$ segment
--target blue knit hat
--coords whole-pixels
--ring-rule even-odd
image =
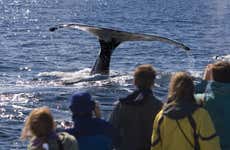
[[[92,102],[91,95],[89,93],[85,92],[76,92],[78,93],[74,93],[71,98],[70,106],[69,107],[73,114],[90,113],[94,110],[95,106],[95,102],[93,100]]]

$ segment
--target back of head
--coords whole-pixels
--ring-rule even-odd
[[[184,102],[195,102],[194,95],[194,86],[193,81],[191,77],[191,76],[184,72],[176,72],[171,78],[170,84],[169,86],[169,90],[168,99],[169,101]]]
[[[26,121],[25,126],[22,133],[22,138],[23,138],[27,135],[25,135],[28,130],[35,136],[38,137],[47,137],[53,131],[54,131],[55,124],[51,113],[49,109],[46,107],[40,107],[42,108],[37,108],[32,111],[29,115]]]
[[[156,72],[153,67],[149,64],[143,64],[145,65],[141,65],[136,68],[134,74],[134,84],[140,89],[149,89],[154,85],[154,81],[156,77]]]
[[[213,75],[214,82],[215,81],[225,83],[230,83],[230,62],[224,61],[219,61],[215,63],[214,63],[212,67]]]

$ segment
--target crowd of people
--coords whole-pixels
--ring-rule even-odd
[[[213,64],[209,64],[205,70],[202,81],[194,85],[193,77],[185,72],[177,72],[172,75],[169,85],[167,100],[164,104],[155,97],[152,90],[156,76],[156,71],[152,66],[147,64],[138,66],[134,72],[134,83],[136,90],[127,96],[118,100],[115,104],[115,107],[108,121],[102,120],[98,101],[94,101],[89,93],[85,92],[77,92],[72,95],[69,108],[72,114],[73,126],[67,123],[63,125],[63,129],[57,129],[54,120],[48,107],[35,108],[28,116],[21,134],[22,139],[30,139],[28,150],[123,150],[222,150],[230,150],[229,138],[230,128],[230,109],[228,108],[230,105],[230,62],[224,61],[219,61]]]

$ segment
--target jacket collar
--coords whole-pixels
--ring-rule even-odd
[[[174,102],[169,102],[171,103],[166,103],[163,107],[163,114],[168,117],[172,119],[179,120],[177,119],[181,119],[191,114],[198,108],[199,108],[199,105],[195,104],[197,103],[183,102],[178,103]]]
[[[120,98],[119,101],[123,104],[141,104],[145,101],[143,100],[150,96],[153,96],[153,93],[151,89],[141,89],[143,90],[137,89],[139,90],[136,90],[132,93],[126,97],[124,98]]]

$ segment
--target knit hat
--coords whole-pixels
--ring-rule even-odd
[[[73,94],[70,100],[70,105],[69,107],[73,114],[77,114],[90,113],[94,110],[95,106],[95,102],[93,100],[92,102],[91,95],[89,93],[85,92],[77,92]]]

